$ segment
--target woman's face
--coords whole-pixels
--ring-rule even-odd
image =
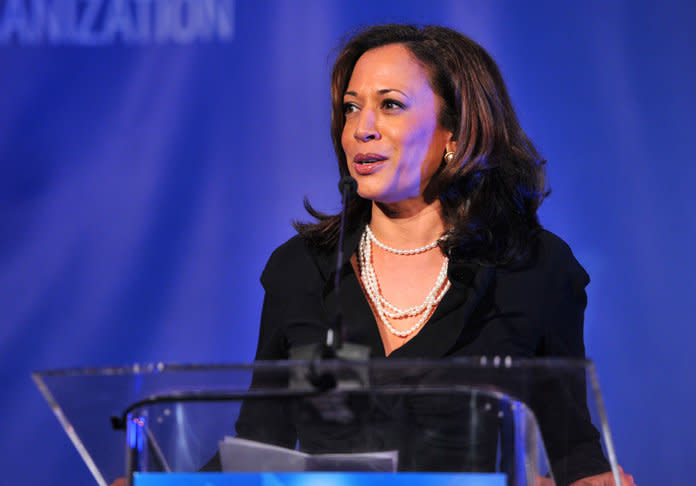
[[[446,150],[453,150],[452,133],[441,127],[437,120],[441,102],[432,90],[427,73],[408,50],[402,44],[392,44],[366,51],[357,61],[344,96],[345,124],[342,134],[342,146],[346,156],[349,172],[358,181],[358,194],[363,198],[384,203],[394,203],[421,197],[425,188],[439,165]]]

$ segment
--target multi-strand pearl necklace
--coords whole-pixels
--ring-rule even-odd
[[[359,258],[361,279],[368,295],[385,327],[393,334],[400,337],[405,337],[413,333],[423,325],[434,307],[440,302],[452,284],[447,280],[448,258],[444,261],[434,285],[422,303],[407,309],[401,309],[388,302],[381,293],[375,271],[372,264],[371,243],[373,242],[378,246],[389,252],[400,255],[413,255],[425,252],[437,246],[439,239],[418,249],[406,250],[394,249],[380,242],[375,237],[367,224],[359,245]],[[418,321],[409,329],[402,331],[397,330],[389,323],[389,319],[398,319],[417,316],[421,315]]]

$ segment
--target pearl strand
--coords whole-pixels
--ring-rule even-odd
[[[428,294],[421,305],[402,310],[390,303],[381,295],[371,256],[371,241],[375,241],[374,236],[370,237],[369,228],[367,227],[362,236],[359,247],[359,260],[362,280],[367,293],[375,308],[380,319],[388,330],[393,334],[399,337],[405,337],[411,334],[421,327],[429,316],[431,311],[442,299],[452,285],[447,279],[448,259],[444,262],[434,286]],[[406,317],[414,317],[422,313],[420,319],[410,328],[404,331],[397,330],[389,323],[388,316],[394,319]],[[444,281],[446,282],[443,289],[438,293]],[[386,310],[385,307],[389,307],[393,312]]]
[[[371,241],[381,248],[389,252],[400,255],[413,255],[425,252],[436,247],[441,239],[438,239],[431,243],[422,247],[414,249],[402,250],[404,249],[396,249],[388,246],[381,242],[375,237],[370,228],[369,225],[366,225],[365,230]]]
[[[447,278],[448,260],[444,261],[435,284],[422,304],[403,310],[395,306],[386,300],[379,291],[379,287],[374,269],[371,263],[371,246],[368,241],[364,249],[365,261],[363,266],[367,270],[363,273],[368,281],[366,286],[375,290],[376,297],[383,306],[388,309],[384,309],[384,314],[393,319],[416,316],[425,310],[429,302],[435,298],[437,292],[442,286]]]

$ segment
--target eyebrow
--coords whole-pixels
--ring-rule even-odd
[[[398,89],[392,88],[385,88],[387,89],[382,89],[377,92],[378,94],[382,95],[386,94],[390,92],[397,92],[408,98],[410,98],[407,94],[402,91]],[[348,95],[356,97],[358,96],[357,92],[353,91],[345,91],[344,96]]]

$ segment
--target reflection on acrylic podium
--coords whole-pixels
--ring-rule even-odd
[[[603,448],[616,473],[616,461],[593,365],[585,360],[525,360],[473,358],[449,360],[298,361],[260,362],[249,365],[137,365],[119,368],[55,370],[33,373],[33,378],[97,482],[103,486],[124,475],[134,486],[177,485],[373,485],[457,485],[533,486],[540,477],[554,478],[537,417],[552,410],[554,433],[581,420],[592,421],[601,435]]]

